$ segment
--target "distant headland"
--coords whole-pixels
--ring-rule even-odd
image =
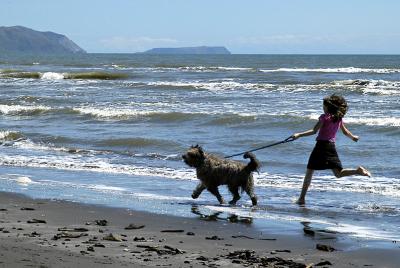
[[[21,26],[13,26],[11,27],[0,27],[0,53],[48,54],[67,54],[86,53],[86,51],[81,48],[76,44],[64,35],[52,32],[41,32]]]
[[[191,47],[169,48],[153,48],[142,53],[147,54],[222,54],[226,55],[227,54],[231,54],[231,53],[227,48],[220,46],[212,47],[214,46],[199,46],[197,47]]]

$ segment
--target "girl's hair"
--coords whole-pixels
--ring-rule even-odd
[[[346,100],[341,96],[334,94],[332,95],[323,99],[323,104],[327,107],[328,113],[332,115],[333,117],[333,121],[336,122],[344,117],[348,109],[348,106]]]

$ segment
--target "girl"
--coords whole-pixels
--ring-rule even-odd
[[[318,123],[312,129],[304,132],[292,134],[292,138],[297,139],[301,137],[308,136],[318,133],[316,144],[310,156],[300,196],[296,203],[300,205],[305,205],[305,197],[313,175],[314,170],[320,170],[331,169],[336,177],[341,177],[354,175],[371,176],[370,172],[360,165],[357,169],[343,169],[335,147],[336,134],[339,128],[340,128],[345,135],[357,143],[359,137],[352,134],[345,126],[342,120],[348,109],[346,100],[341,96],[340,96],[334,94],[323,99],[323,106],[324,114],[320,115]]]

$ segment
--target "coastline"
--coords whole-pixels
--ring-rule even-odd
[[[262,232],[250,223],[237,223],[214,221],[204,218],[185,218],[144,212],[123,208],[115,208],[56,200],[33,199],[20,194],[0,192],[0,267],[22,267],[26,266],[41,267],[202,267],[243,267],[247,266],[276,267],[398,267],[400,263],[400,245],[392,248],[354,247],[344,246],[333,237],[316,235],[312,230],[303,234],[281,234]]]

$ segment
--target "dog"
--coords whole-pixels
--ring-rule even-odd
[[[212,154],[205,153],[200,146],[196,145],[197,146],[191,146],[186,153],[182,155],[183,160],[188,166],[196,168],[196,174],[200,182],[196,187],[192,194],[192,198],[195,199],[199,197],[202,191],[206,189],[217,198],[220,204],[224,204],[224,200],[220,194],[218,188],[221,185],[227,185],[228,188],[233,197],[229,204],[234,205],[240,199],[239,188],[248,194],[252,202],[253,206],[257,205],[257,197],[254,192],[254,182],[252,174],[253,171],[258,171],[260,165],[254,154],[248,152],[244,154],[243,158],[248,158],[251,160],[247,165],[241,162],[219,158],[219,157]]]

